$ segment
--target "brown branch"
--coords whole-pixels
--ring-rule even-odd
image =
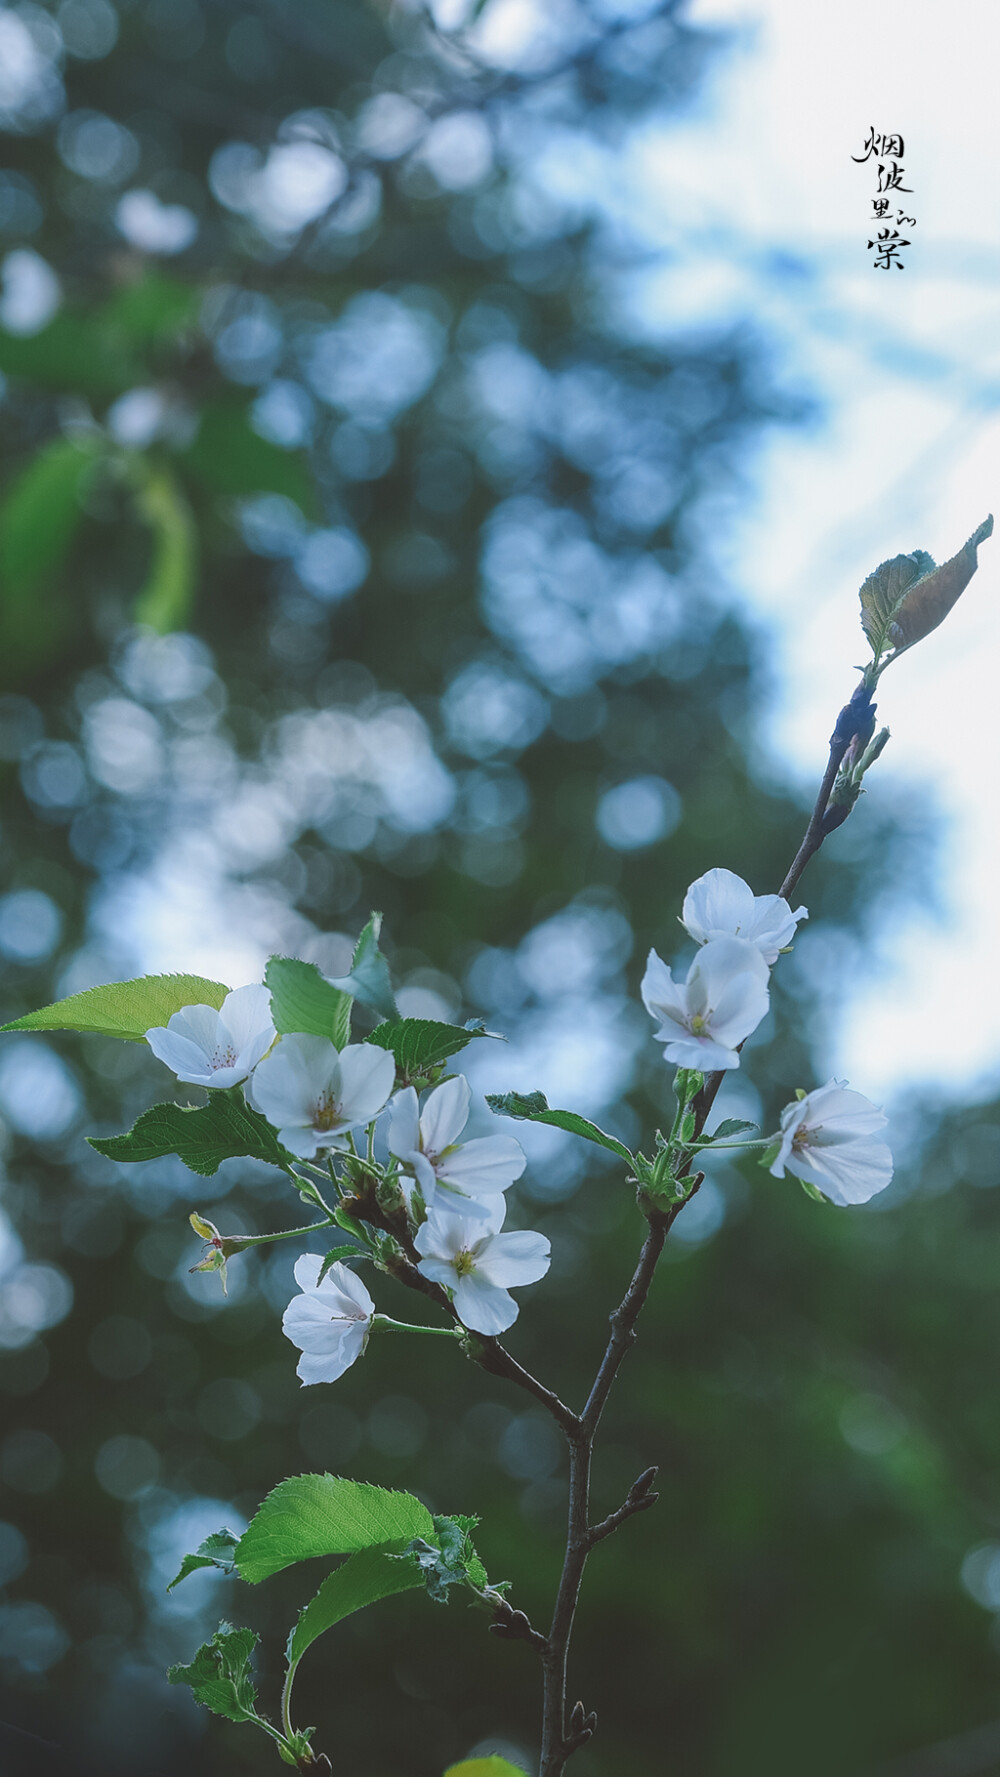
[[[588,1552],[630,1517],[652,1506],[657,1496],[650,1491],[657,1470],[648,1470],[637,1480],[624,1504],[595,1526],[589,1524],[589,1494],[594,1442],[601,1415],[625,1356],[636,1339],[636,1323],[644,1306],[671,1223],[703,1180],[700,1172],[687,1198],[665,1210],[646,1210],[648,1229],[636,1270],[622,1302],[611,1318],[611,1334],[576,1433],[569,1432],[569,1498],[566,1552],[551,1627],[543,1652],[543,1723],[540,1777],[561,1777],[570,1756],[591,1738],[597,1718],[584,1715],[582,1703],[566,1718],[566,1692],[569,1645]],[[864,748],[873,733],[875,717],[871,688],[864,677],[839,714],[831,739],[828,760],[806,831],[779,893],[786,901],[793,893],[807,865],[830,833],[846,816],[844,811],[831,809],[831,796],[849,747]],[[722,1071],[709,1075],[691,1104],[696,1116],[692,1141],[700,1138],[726,1073]]]

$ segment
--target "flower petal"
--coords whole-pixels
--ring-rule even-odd
[[[203,1048],[191,1038],[169,1027],[155,1027],[148,1031],[145,1039],[155,1056],[166,1064],[181,1081],[197,1084],[207,1084],[212,1077],[210,1062]]]
[[[658,1032],[655,1040],[665,1040],[664,1057],[670,1063],[680,1067],[707,1072],[738,1068],[740,1064],[740,1056],[735,1050],[725,1048],[708,1038],[687,1037],[677,1040],[668,1036],[666,1032]]]
[[[685,896],[682,911],[682,924],[700,944],[722,936],[747,936],[745,928],[754,917],[754,896],[748,884],[728,869],[714,868],[692,883]]]
[[[656,1019],[665,1020],[681,1025],[685,1023],[687,1012],[687,1001],[682,985],[674,981],[670,969],[654,950],[650,950],[641,986],[641,996],[647,1011]]]
[[[337,1347],[326,1353],[304,1352],[298,1363],[296,1372],[304,1385],[335,1381],[352,1365],[363,1352],[368,1334],[368,1327],[366,1322],[354,1322],[348,1326]]]
[[[418,1098],[415,1089],[411,1086],[403,1089],[396,1094],[392,1101],[388,1138],[389,1152],[398,1157],[406,1157],[418,1148],[420,1136]]]
[[[526,1169],[526,1157],[518,1142],[510,1136],[492,1136],[472,1139],[441,1160],[435,1169],[439,1182],[450,1184],[473,1196],[495,1195],[506,1190]]]
[[[813,1184],[834,1203],[842,1207],[863,1204],[888,1186],[894,1172],[892,1155],[887,1143],[874,1138],[863,1138],[856,1141],[825,1148],[810,1147],[792,1151],[787,1160],[787,1170]]]
[[[270,992],[265,986],[254,984],[234,990],[227,995],[219,1014],[220,1027],[231,1037],[233,1045],[241,1061],[246,1063],[246,1072],[251,1071],[266,1053],[276,1036],[272,1018]]]
[[[395,1080],[395,1057],[372,1043],[347,1046],[339,1055],[341,1127],[346,1128],[366,1124],[377,1116],[388,1102]]]
[[[420,1118],[421,1144],[425,1152],[431,1155],[439,1155],[447,1147],[457,1142],[467,1122],[471,1103],[471,1088],[465,1076],[457,1075],[434,1089],[426,1099]]]
[[[453,1284],[455,1309],[464,1325],[472,1330],[491,1336],[501,1333],[512,1325],[518,1314],[518,1306],[506,1291],[492,1283],[478,1270],[455,1280]]]
[[[275,1128],[297,1127],[311,1129],[320,1099],[338,1085],[338,1057],[332,1043],[321,1037],[294,1034],[284,1036],[254,1071],[252,1094],[255,1105]],[[316,1151],[314,1146],[302,1157],[308,1157]]]
[[[304,1253],[296,1261],[294,1267],[294,1278],[301,1291],[315,1290],[318,1284],[319,1276],[323,1263],[322,1255],[311,1253]]]
[[[476,1272],[492,1283],[504,1289],[526,1285],[540,1280],[548,1271],[551,1258],[551,1248],[549,1240],[539,1233],[532,1231],[513,1231],[496,1235],[477,1263]]]

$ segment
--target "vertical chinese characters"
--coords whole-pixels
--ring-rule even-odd
[[[900,270],[905,269],[900,250],[912,243],[899,232],[903,226],[916,227],[916,218],[905,214],[901,207],[893,216],[894,192],[912,194],[912,190],[903,183],[905,169],[902,163],[904,140],[900,134],[888,132],[880,134],[871,126],[861,154],[850,158],[860,164],[874,158],[876,169],[877,195],[872,200],[872,219],[886,222],[867,243],[868,250],[875,250],[873,268],[889,270],[894,265]]]

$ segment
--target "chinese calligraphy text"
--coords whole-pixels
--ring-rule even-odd
[[[916,227],[916,217],[906,215],[901,208],[893,216],[893,199],[887,194],[896,192],[912,194],[912,189],[903,183],[905,168],[902,163],[904,140],[901,134],[892,132],[878,133],[872,124],[860,155],[852,155],[852,160],[861,164],[873,159],[875,163],[877,196],[872,198],[872,220],[886,222],[867,242],[868,251],[874,251],[873,268],[889,270],[893,267],[905,269],[900,250],[912,244],[901,232],[901,227]]]

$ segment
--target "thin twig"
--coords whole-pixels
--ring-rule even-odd
[[[566,1430],[569,1444],[569,1496],[566,1552],[550,1630],[543,1651],[543,1714],[540,1777],[562,1777],[568,1758],[591,1738],[597,1720],[578,1703],[567,1720],[566,1697],[569,1645],[586,1562],[590,1550],[636,1513],[650,1508],[657,1496],[650,1491],[656,1470],[647,1470],[634,1485],[624,1504],[595,1526],[589,1524],[589,1493],[594,1443],[600,1419],[623,1359],[636,1339],[636,1323],[644,1306],[671,1223],[703,1180],[700,1173],[688,1197],[664,1211],[646,1211],[649,1225],[636,1270],[620,1306],[611,1317],[611,1334],[587,1402],[575,1429]],[[831,794],[851,743],[865,744],[873,732],[875,716],[871,689],[864,678],[839,714],[831,739],[828,761],[803,839],[779,892],[786,900],[792,895],[810,859],[819,850],[832,827],[827,818]],[[708,1076],[692,1103],[695,1116],[694,1142],[700,1139],[725,1074],[722,1070]]]

